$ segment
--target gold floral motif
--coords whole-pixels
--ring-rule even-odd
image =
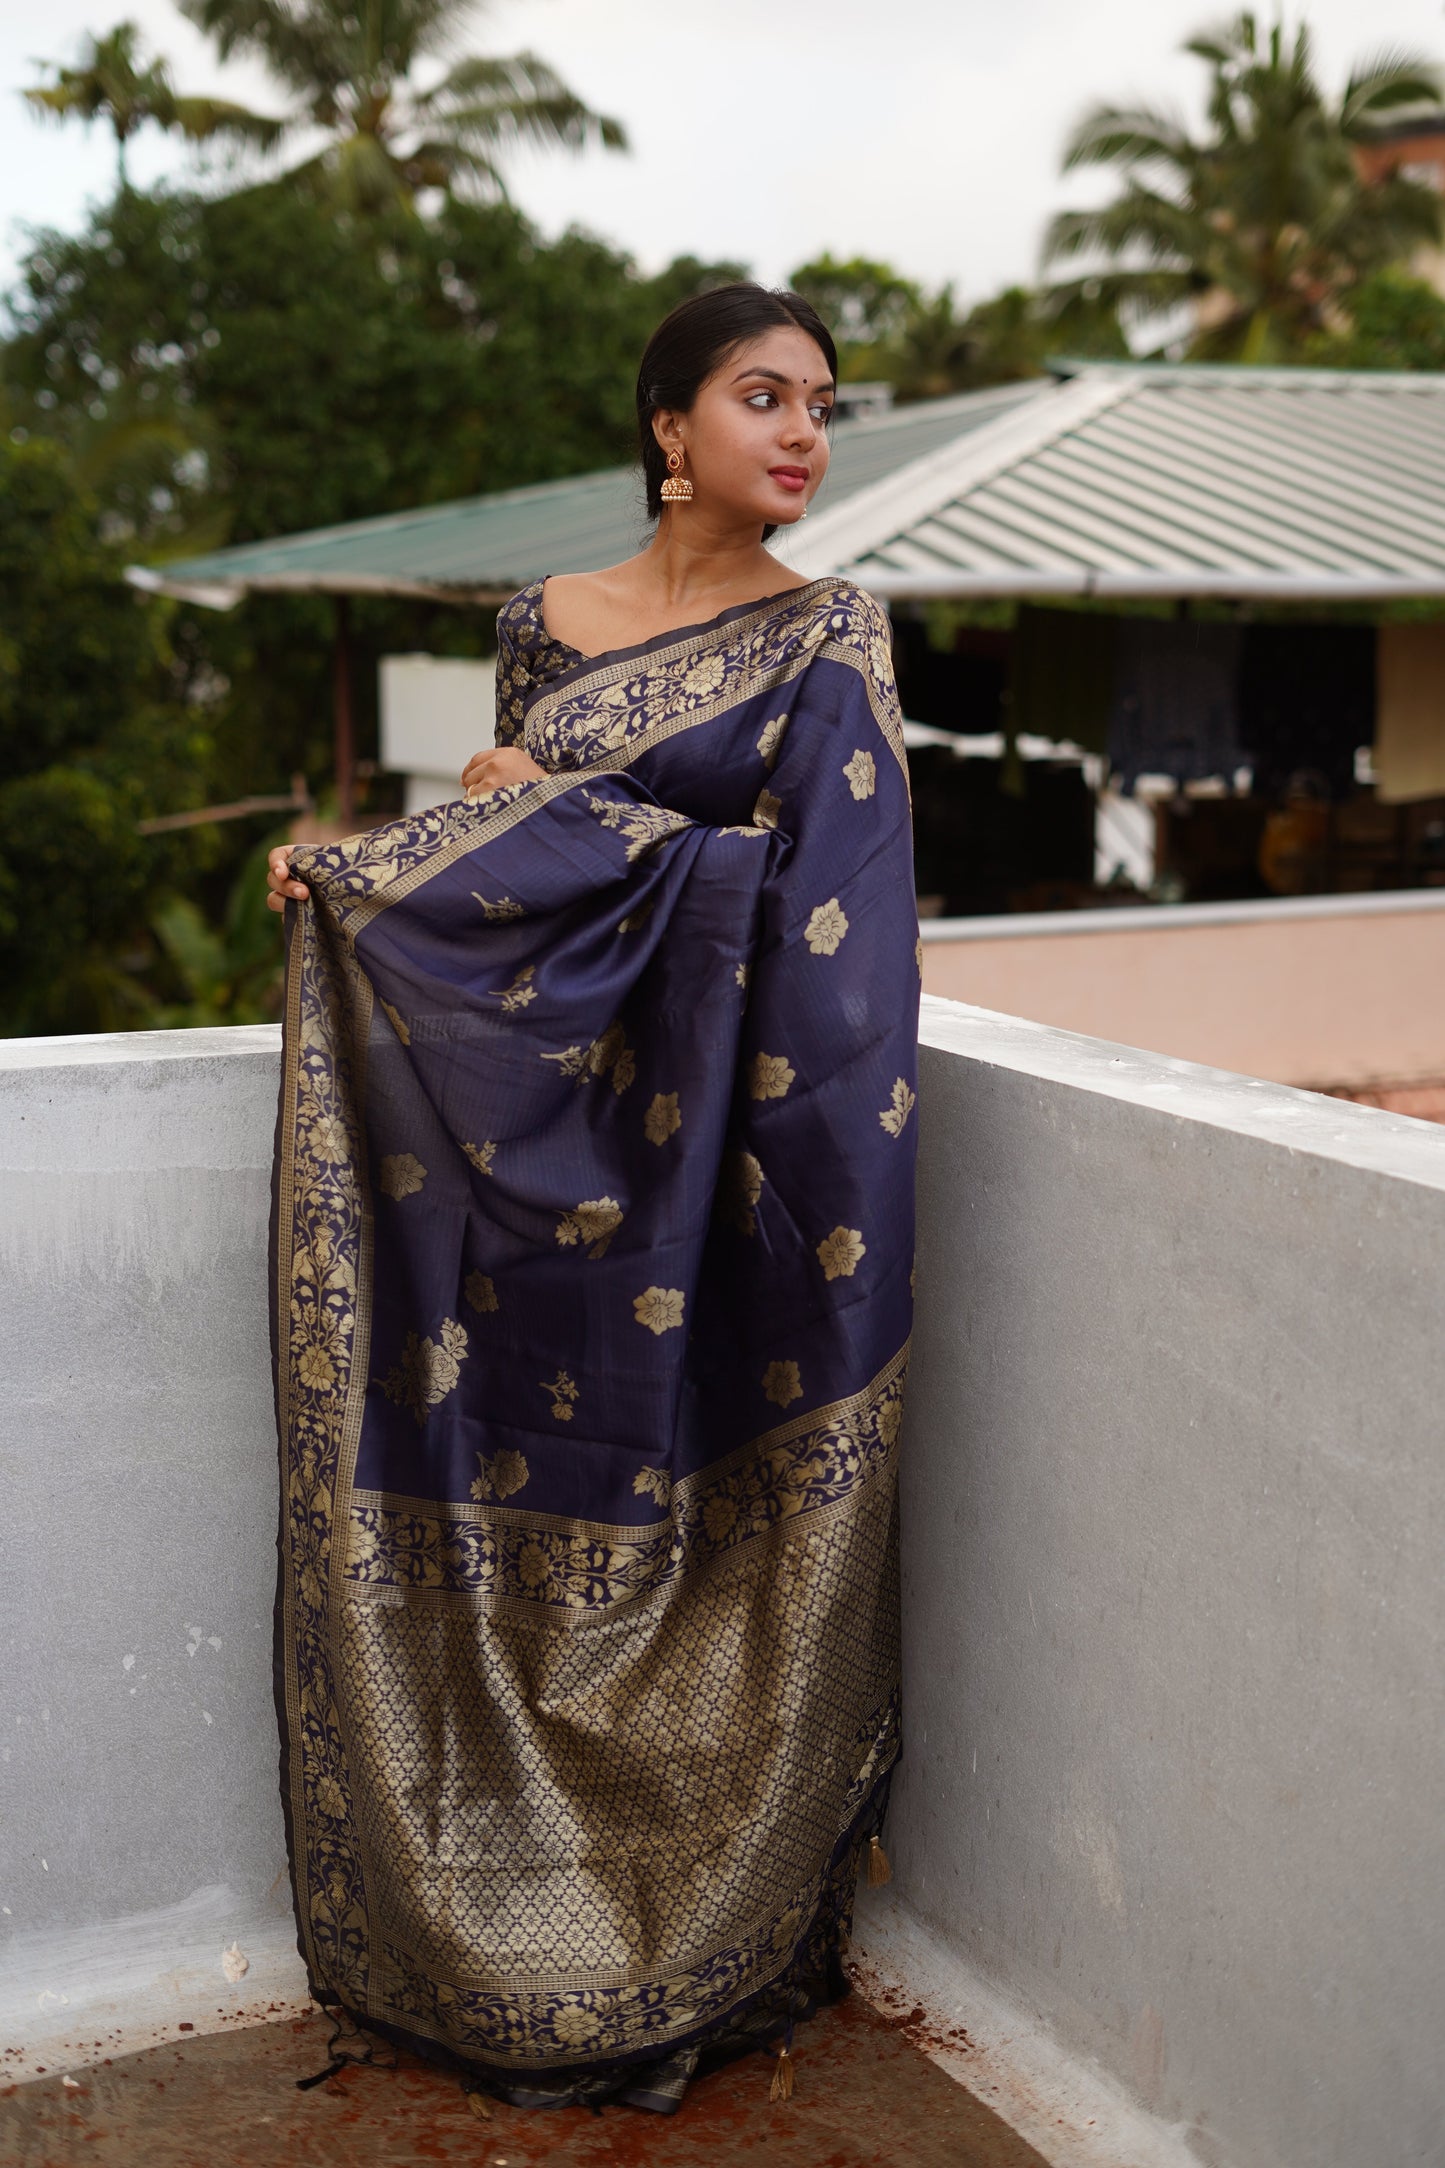
[[[813,910],[805,929],[805,940],[810,951],[815,954],[831,956],[836,952],[849,929],[849,922],[838,899],[834,897]]]
[[[474,890],[471,897],[480,905],[485,919],[489,922],[505,922],[525,917],[525,906],[506,895],[495,902],[490,901]]]
[[[444,1319],[436,1342],[412,1332],[407,1335],[399,1364],[381,1382],[383,1392],[398,1405],[408,1407],[419,1427],[425,1423],[432,1408],[438,1405],[458,1386],[461,1362],[466,1358],[469,1343],[466,1330],[458,1321]]]
[[[347,1572],[350,1583],[380,1588],[434,1587],[457,1596],[526,1596],[540,1584],[521,1569],[524,1549],[535,1546],[546,1562],[546,1604],[593,1612],[656,1592],[708,1562],[717,1552],[766,1534],[779,1523],[851,1499],[886,1465],[901,1422],[904,1355],[902,1351],[862,1392],[810,1416],[795,1416],[705,1474],[672,1487],[670,1522],[625,1533],[580,1522],[569,1527],[468,1516],[463,1508],[425,1507],[364,1492],[353,1502]],[[733,1514],[715,1504],[722,1497],[732,1502]]]
[[[581,1082],[611,1073],[612,1088],[618,1096],[636,1079],[636,1052],[626,1045],[624,1029],[620,1021],[614,1021],[603,1035],[588,1047],[572,1046],[556,1054],[543,1054],[540,1059],[558,1064],[561,1074]]]
[[[398,1202],[422,1190],[427,1170],[413,1154],[407,1153],[383,1156],[380,1162],[378,1180],[381,1191]]]
[[[617,930],[619,934],[638,931],[645,925],[652,915],[655,907],[655,900],[649,900],[632,911],[620,921]]]
[[[478,1271],[474,1271],[467,1276],[464,1285],[466,1300],[473,1309],[482,1314],[496,1313],[500,1306],[493,1278]]]
[[[735,977],[736,983],[740,989],[746,990],[750,984],[751,972],[751,965],[746,962],[739,962],[735,968]]]
[[[874,794],[876,786],[876,765],[872,754],[865,749],[857,748],[842,771],[849,784],[851,793],[855,801],[862,802]]]
[[[528,964],[520,969],[507,989],[491,989],[492,993],[500,997],[504,1013],[517,1013],[536,998],[538,989],[530,983],[535,976],[536,966]]]
[[[783,713],[765,724],[757,742],[757,750],[767,770],[771,771],[776,761],[789,720],[788,713]]]
[[[766,1178],[757,1157],[739,1146],[724,1153],[715,1199],[715,1211],[722,1221],[747,1236],[754,1235],[756,1227],[756,1209]]]
[[[777,828],[782,805],[782,800],[769,791],[765,789],[759,795],[753,813],[752,820],[755,827],[771,831]]]
[[[879,1122],[884,1131],[895,1137],[900,1136],[916,1103],[916,1096],[901,1076],[893,1085],[890,1106],[879,1113]]]
[[[524,1488],[529,1479],[529,1466],[523,1454],[515,1449],[504,1449],[490,1457],[477,1454],[480,1474],[471,1482],[470,1495],[474,1501],[503,1500]]]
[[[486,1140],[479,1146],[470,1142],[463,1141],[460,1146],[465,1156],[478,1172],[489,1176],[494,1174],[494,1160],[497,1147],[497,1140]]]
[[[644,1115],[644,1133],[648,1141],[657,1146],[665,1144],[681,1125],[678,1093],[656,1093]]]
[[[383,998],[378,997],[379,1004],[392,1026],[400,1042],[405,1046],[411,1045],[411,1036],[409,1028],[398,1010]]]
[[[589,1259],[597,1260],[605,1255],[613,1236],[622,1223],[624,1215],[618,1201],[610,1197],[581,1202],[561,1216],[556,1227],[556,1240],[560,1246],[589,1245],[586,1252]]]
[[[325,1346],[313,1342],[301,1346],[295,1358],[297,1374],[301,1384],[310,1390],[324,1391],[336,1382],[337,1372],[331,1354]]]
[[[858,1264],[866,1253],[866,1246],[861,1237],[861,1231],[839,1225],[818,1244],[816,1253],[829,1281],[842,1277],[852,1277]]]
[[[626,841],[626,859],[630,864],[668,839],[694,825],[687,817],[663,807],[644,803],[598,797],[589,791],[585,795],[587,805],[605,828],[619,832]]]
[[[768,1365],[761,1382],[766,1400],[785,1410],[793,1401],[801,1398],[803,1391],[798,1363],[790,1360],[774,1360]]]
[[[651,1286],[634,1298],[633,1307],[636,1321],[657,1336],[682,1325],[685,1302],[685,1294],[683,1290]]]
[[[748,1069],[748,1088],[753,1099],[760,1101],[784,1098],[797,1075],[784,1056],[760,1052],[753,1057]]]
[[[671,1498],[672,1486],[670,1478],[664,1470],[649,1467],[645,1467],[634,1477],[633,1488],[634,1494],[651,1496],[658,1505],[666,1508]]]
[[[580,1398],[580,1390],[566,1370],[559,1370],[555,1379],[550,1384],[543,1382],[539,1388],[552,1397],[552,1413],[555,1419],[565,1422],[572,1421],[574,1405]]]

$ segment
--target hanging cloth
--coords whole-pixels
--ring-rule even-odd
[[[1141,774],[1163,774],[1180,783],[1233,774],[1240,761],[1237,690],[1240,635],[1236,626],[1215,622],[1137,619],[1120,622],[1109,737],[1109,759],[1125,794],[1131,794]]]
[[[1376,797],[1382,803],[1400,803],[1445,794],[1445,623],[1382,625],[1377,636],[1377,714],[1375,730]]]

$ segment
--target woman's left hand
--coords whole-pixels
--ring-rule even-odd
[[[520,781],[541,777],[547,772],[519,748],[505,747],[486,750],[473,756],[462,773],[461,781],[468,799],[484,796],[495,790]]]

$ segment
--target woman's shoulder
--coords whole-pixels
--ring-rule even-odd
[[[524,653],[534,644],[542,624],[541,605],[544,580],[538,579],[521,588],[502,605],[497,616],[497,633],[499,645],[505,640]]]
[[[864,637],[888,636],[890,629],[888,615],[875,596],[856,584],[843,578],[829,578],[814,583],[818,591],[816,607],[820,616],[826,620],[830,634],[840,636],[851,634]]]

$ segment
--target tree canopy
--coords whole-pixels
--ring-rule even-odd
[[[1416,55],[1387,51],[1359,63],[1341,95],[1331,100],[1317,77],[1309,29],[1301,23],[1290,43],[1278,22],[1265,34],[1247,11],[1219,30],[1198,35],[1184,47],[1210,70],[1206,132],[1196,135],[1173,113],[1151,108],[1100,106],[1085,116],[1065,148],[1064,171],[1104,165],[1122,174],[1122,192],[1100,209],[1061,212],[1049,228],[1045,260],[1058,265],[1083,261],[1098,294],[1144,315],[1190,304],[1196,356],[1261,362],[1297,359],[1310,339],[1341,326],[1362,280],[1441,237],[1443,206],[1435,189],[1396,172],[1367,182],[1356,154],[1391,113],[1423,105],[1439,113],[1439,71]],[[1082,290],[1077,278],[1054,289],[1062,301]]]
[[[288,134],[319,129],[327,139],[321,150],[295,169],[338,207],[370,216],[410,204],[427,189],[484,196],[505,195],[503,165],[506,152],[522,142],[578,150],[594,143],[615,151],[627,148],[622,123],[592,110],[544,59],[527,52],[507,57],[463,54],[460,43],[475,11],[473,0],[177,0],[183,14],[214,38],[223,61],[238,53],[259,59],[295,100],[283,125]],[[448,62],[436,79],[424,83],[418,74],[428,62]]]
[[[75,118],[87,123],[103,117],[109,124],[116,142],[118,182],[126,185],[126,147],[132,136],[145,125],[182,134],[196,144],[221,141],[269,150],[280,137],[281,123],[216,97],[184,95],[176,91],[168,62],[158,57],[146,57],[137,25],[124,21],[105,35],[88,37],[79,64],[38,63],[53,80],[22,93],[36,114],[61,121]]]

